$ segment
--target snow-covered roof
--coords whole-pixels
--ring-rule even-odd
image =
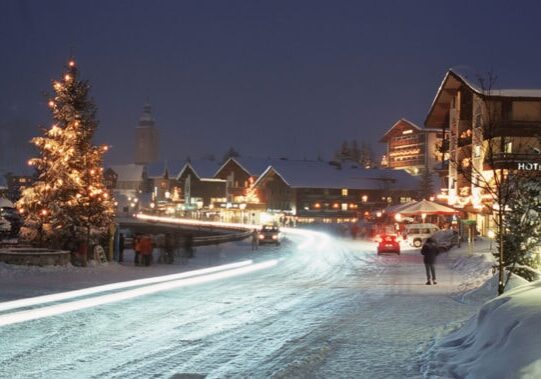
[[[226,180],[222,179],[212,178],[200,178],[201,182],[224,182],[225,184]]]
[[[183,163],[178,171],[175,171],[175,177],[178,178],[182,175],[187,168],[190,167],[200,179],[204,178],[208,179],[212,179],[217,171],[219,166],[217,162],[213,160],[201,159],[202,160],[184,161]]]
[[[268,158],[237,157],[233,158],[230,158],[227,160],[215,171],[214,176],[218,175],[221,170],[230,162],[234,162],[236,164],[249,175],[254,176],[258,176],[265,171],[267,167],[271,164],[272,159]]]
[[[441,83],[430,107],[425,122],[425,126],[438,128],[446,125],[446,115],[449,110],[449,105],[453,96],[462,85],[469,87],[473,92],[484,97],[505,97],[512,98],[535,99],[541,100],[541,89],[500,89],[496,88],[484,89],[471,78],[476,76],[471,74],[469,69],[461,68],[450,68]],[[438,104],[443,105],[439,107],[435,106]]]
[[[340,169],[325,162],[315,161],[277,160],[267,167],[265,171],[259,178],[256,184],[261,181],[266,174],[273,171],[278,175],[292,188],[320,188],[339,189],[343,188],[354,189],[370,189],[377,190],[389,185],[391,189],[418,189],[418,179],[410,175],[404,171],[388,169],[366,169],[358,167],[345,167]]]
[[[405,127],[410,127],[416,130],[421,133],[428,133],[441,132],[441,129],[433,128],[422,128],[416,124],[404,118],[401,118],[401,119],[394,123],[381,138],[379,142],[386,142],[388,136],[397,128],[407,126]]]
[[[139,181],[143,179],[144,166],[136,164],[126,164],[124,165],[114,165],[109,167],[118,175],[117,181],[123,182],[132,181]]]
[[[499,89],[495,88],[487,89],[483,89],[476,81],[471,79],[472,74],[466,70],[462,68],[452,68],[448,70],[457,76],[468,86],[477,93],[485,96],[496,97],[508,97],[531,98],[541,98],[541,89]]]

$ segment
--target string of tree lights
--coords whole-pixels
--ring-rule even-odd
[[[48,129],[43,130],[43,135],[32,139],[39,152],[39,157],[30,159],[28,164],[36,169],[37,179],[32,186],[25,189],[16,205],[24,219],[23,235],[36,246],[65,247],[66,243],[86,242],[87,246],[91,233],[103,234],[112,222],[114,215],[114,203],[104,183],[103,170],[103,155],[109,148],[105,145],[97,146],[92,142],[98,123],[96,116],[96,107],[89,95],[91,85],[85,80],[80,80],[76,63],[73,59],[68,62],[63,78],[52,83],[54,92],[48,103],[53,119],[53,125]]]

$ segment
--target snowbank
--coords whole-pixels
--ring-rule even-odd
[[[530,283],[514,274],[509,281],[506,293],[485,303],[477,314],[465,323],[463,327],[436,342],[422,357],[422,371],[425,377],[496,378],[541,378],[541,340],[536,333],[541,327],[541,281]],[[497,275],[495,275],[477,290],[465,294],[465,298],[481,299],[493,295],[497,287]]]

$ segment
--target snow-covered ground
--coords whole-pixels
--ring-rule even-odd
[[[427,286],[419,250],[405,250],[402,255],[376,256],[374,243],[337,239],[323,235],[306,236],[291,234],[281,247],[263,246],[253,253],[248,241],[198,248],[195,258],[184,264],[156,264],[150,267],[134,267],[128,251],[125,263],[85,268],[34,268],[0,265],[0,300],[5,301],[145,277],[152,277],[250,259],[260,263],[278,258],[278,265],[256,272],[162,291],[109,304],[0,327],[0,377],[49,378],[120,378],[179,377],[190,374],[202,377],[346,378],[485,377],[536,377],[537,345],[533,331],[539,325],[538,284],[523,286],[496,299],[496,286],[491,272],[492,260],[487,243],[480,242],[471,255],[466,247],[441,255],[437,267],[438,285]],[[21,311],[17,309],[0,312],[0,318]],[[29,309],[55,307],[55,303],[34,306]],[[86,298],[97,299],[107,295],[95,294]],[[510,363],[506,356],[519,357]]]

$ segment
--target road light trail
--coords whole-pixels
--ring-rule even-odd
[[[17,312],[0,315],[0,326],[8,325],[42,318],[61,314],[116,302],[130,299],[159,292],[187,286],[205,283],[217,280],[224,279],[257,271],[275,266],[279,260],[271,260],[247,266],[205,275],[166,282],[117,293],[64,303],[31,310]]]
[[[239,262],[186,272],[162,276],[109,284],[83,289],[10,301],[0,303],[0,312],[27,307],[43,305],[48,303],[67,300],[80,297],[92,295],[104,292],[120,290],[127,288],[140,286],[208,274],[215,272],[251,265],[253,263],[252,259]],[[200,221],[148,215],[138,213],[137,217],[144,220],[191,225],[212,226],[225,226],[251,229],[260,225],[246,224],[213,222]],[[281,229],[286,233],[300,236],[306,239],[299,247],[300,250],[315,243],[317,239],[324,243],[328,242],[328,236],[323,233],[299,229],[289,228]]]
[[[180,273],[135,280],[109,284],[77,290],[59,293],[28,298],[5,302],[0,303],[0,312],[20,308],[44,304],[52,302],[61,301],[95,294],[105,292],[146,285],[193,277],[236,268],[252,265],[253,260],[247,260],[238,262]]]

